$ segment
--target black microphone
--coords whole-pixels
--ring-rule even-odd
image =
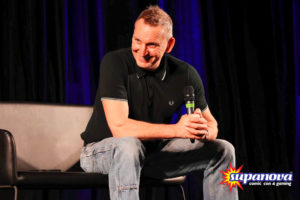
[[[195,101],[194,103],[195,97],[194,90],[193,86],[185,86],[184,91],[184,95],[185,105],[187,112],[187,114],[193,114],[195,109]],[[190,139],[191,142],[194,143],[194,139]]]

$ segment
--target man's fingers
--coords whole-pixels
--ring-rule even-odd
[[[207,123],[207,120],[205,118],[198,116],[200,115],[194,114],[192,114],[188,116],[188,118],[190,122],[203,123]]]
[[[185,136],[185,138],[194,139],[201,139],[201,137],[197,135],[201,132],[200,131],[190,128],[186,127],[187,133]]]
[[[198,114],[197,115],[201,114],[201,111],[198,107],[194,112],[194,114]]]
[[[199,130],[193,128],[187,127],[186,126],[186,130],[192,135],[196,137],[202,137],[202,136],[207,134],[207,129]]]
[[[195,114],[191,114],[189,115],[188,116],[188,120],[191,122],[200,122],[200,118],[201,119],[199,115]]]
[[[186,124],[187,127],[196,129],[200,130],[204,129],[207,130],[208,127],[207,124],[204,124],[194,123],[191,122]]]
[[[203,117],[202,114],[201,110],[198,108],[194,111],[194,114],[196,114],[200,116],[201,117]]]

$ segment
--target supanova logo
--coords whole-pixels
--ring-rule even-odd
[[[232,167],[231,163],[229,163],[229,167],[225,172],[223,171],[219,171],[224,175],[223,177],[223,181],[219,183],[221,184],[225,184],[229,187],[229,191],[231,191],[233,187],[238,187],[243,190],[243,189],[242,185],[246,185],[247,184],[251,185],[268,186],[290,186],[292,185],[293,177],[293,173],[242,173],[241,170],[243,166],[244,165],[241,166],[237,169]]]

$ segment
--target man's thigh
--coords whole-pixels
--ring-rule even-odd
[[[112,166],[114,167],[115,165],[122,166],[122,164],[127,165],[124,162],[132,160],[131,157],[137,157],[141,159],[141,163],[144,160],[143,155],[144,147],[139,139],[132,137],[126,137],[118,138],[110,137],[100,141],[89,144],[82,149],[81,154],[80,161],[82,169],[87,172],[98,172],[104,174],[108,174]],[[118,159],[119,158],[123,158],[123,162]],[[115,159],[116,154],[118,154],[117,158]]]
[[[148,155],[145,160],[144,166],[142,172],[143,175],[155,178],[163,178],[174,177],[200,171],[206,168],[209,162],[217,153],[224,140],[216,140],[204,143],[200,141],[195,140],[194,144],[188,139],[172,139],[159,151],[153,153]]]
[[[115,146],[115,142],[114,138],[107,138],[103,140],[98,142],[91,143],[82,148],[80,159],[81,168],[86,172],[98,172],[104,174],[108,174],[109,168],[110,168],[109,164],[111,159],[111,152],[114,150]]]

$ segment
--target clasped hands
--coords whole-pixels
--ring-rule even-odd
[[[193,114],[187,115],[188,114],[183,115],[179,121],[177,122],[176,126],[177,137],[183,138],[196,139],[203,141],[206,141],[208,136],[208,126],[207,121],[202,115],[201,111],[198,107],[194,112]]]

